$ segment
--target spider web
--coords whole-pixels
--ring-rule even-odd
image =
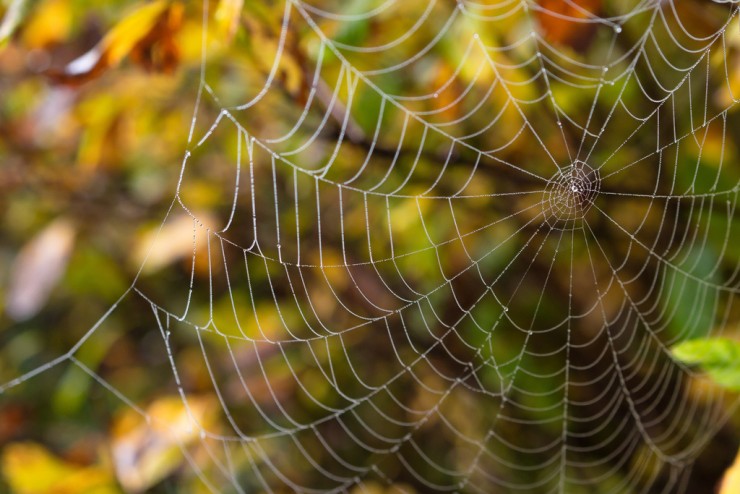
[[[353,2],[288,0],[277,9],[247,4],[269,18],[272,52],[245,49],[244,57],[267,59],[265,74],[253,74],[246,86],[230,76],[243,62],[211,56],[208,30],[214,6],[203,3],[203,58],[196,106],[176,193],[159,231],[185,226],[193,257],[184,281],[149,257],[129,290],[69,352],[2,386],[4,392],[66,362],[76,365],[150,423],[157,419],[80,357],[81,350],[129,300],[150,307],[148,333],[157,335],[156,351],[167,357],[153,372],[168,376],[188,411],[193,408],[193,366],[210,378],[204,387],[218,398],[219,427],[203,424],[192,411],[188,425],[198,432],[197,445],[180,444],[191,471],[212,492],[377,492],[377,485],[409,492],[675,492],[687,489],[693,460],[726,420],[731,406],[718,388],[697,385],[694,372],[672,359],[670,346],[689,337],[717,334],[737,323],[740,260],[733,245],[740,226],[734,219],[740,185],[733,130],[738,34],[736,6],[702,3],[711,15],[695,28],[695,12],[671,1],[605,2],[599,14],[571,0],[567,9],[549,10],[551,2],[505,1]],[[568,25],[590,39],[587,48],[574,50],[555,43],[542,31],[549,21]],[[205,179],[221,190],[218,208],[205,212],[189,204]],[[232,141],[233,163],[214,162],[208,151],[215,136]],[[148,279],[174,276],[167,293],[160,293]]]

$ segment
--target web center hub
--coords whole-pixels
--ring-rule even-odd
[[[565,229],[571,229],[576,228],[592,206],[601,189],[601,179],[599,171],[593,168],[584,161],[576,160],[572,164],[557,171],[553,177],[549,180],[544,192],[542,200],[542,212],[545,222],[554,228]]]

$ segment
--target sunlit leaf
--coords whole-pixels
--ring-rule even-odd
[[[161,0],[144,5],[121,21],[107,34],[102,43],[110,65],[115,65],[121,62],[131,51],[154,27],[156,23],[168,7],[168,2]]]
[[[700,364],[714,366],[726,366],[735,363],[740,364],[740,343],[732,340],[719,338],[710,338],[706,339],[701,339],[685,341],[676,346],[672,350],[674,356],[685,363],[692,364]]]
[[[46,0],[32,10],[32,14],[24,24],[21,37],[25,45],[32,48],[43,48],[51,44],[65,41],[69,35],[73,20],[73,12],[69,0]]]
[[[213,422],[213,398],[205,397],[188,397],[187,406],[179,396],[161,397],[150,405],[146,411],[149,421],[144,421],[136,411],[129,409],[115,422],[112,433],[112,454],[117,477],[124,488],[130,492],[142,492],[162,480],[179,466],[184,460],[182,449],[199,439],[201,430],[208,428]]]
[[[227,42],[233,38],[239,26],[239,21],[242,10],[244,4],[244,0],[220,0],[215,13],[215,19],[218,32]]]
[[[172,38],[182,25],[183,7],[182,3],[158,0],[139,7],[113,27],[96,46],[67,65],[63,71],[50,71],[49,75],[56,83],[75,84],[83,83],[98,76],[106,70],[118,66],[127,56],[146,69],[155,69],[165,71],[171,71],[179,60],[177,48]]]
[[[722,367],[707,367],[707,373],[711,379],[722,387],[732,390],[740,391],[740,365],[732,365],[734,366]]]
[[[722,480],[718,494],[737,494],[740,490],[740,454],[738,454],[732,466],[726,471]]]
[[[709,338],[685,341],[673,347],[672,352],[677,359],[692,365],[698,365],[718,384],[726,388],[734,390],[740,390],[740,342],[722,338]]]

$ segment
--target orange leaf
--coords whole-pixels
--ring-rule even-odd
[[[601,0],[539,0],[539,8],[536,12],[536,18],[542,29],[543,36],[551,43],[568,46],[576,50],[581,51],[587,47],[593,38],[597,24],[588,20],[598,15],[601,8]]]

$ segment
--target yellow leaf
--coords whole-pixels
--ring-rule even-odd
[[[228,42],[232,40],[239,26],[239,20],[243,6],[245,0],[220,0],[214,16],[216,22],[216,26],[221,38]]]
[[[73,14],[70,8],[69,0],[48,0],[33,10],[33,16],[29,19],[22,32],[22,37],[24,44],[30,48],[42,48],[54,43],[65,41],[68,37],[72,26]]]
[[[113,459],[117,476],[122,486],[129,492],[141,492],[164,479],[181,465],[184,459],[181,449],[191,444],[199,438],[202,431],[212,426],[215,403],[213,397],[187,397],[187,407],[179,396],[170,396],[158,399],[149,406],[145,413],[150,420],[146,421],[135,411],[129,408],[115,422],[112,432],[113,437],[112,446]]]
[[[120,492],[115,487],[115,483],[111,472],[100,466],[83,467],[59,459],[42,446],[31,442],[9,444],[2,452],[2,472],[12,491],[17,494],[43,494],[47,493],[68,494],[86,493],[109,494]]]
[[[110,65],[116,65],[120,63],[140,40],[149,33],[155,23],[164,12],[168,6],[169,2],[165,0],[158,0],[142,6],[130,14],[118,23],[106,36],[101,43],[103,51],[107,52]]]
[[[156,0],[141,6],[117,23],[96,46],[67,65],[63,71],[49,71],[48,74],[55,82],[69,84],[82,83],[97,76],[107,69],[118,65],[129,55],[138,63],[148,68],[159,67],[166,71],[170,71],[179,59],[176,47],[172,39],[175,32],[182,26],[183,3],[166,0]],[[160,48],[156,55],[158,59],[150,60],[154,53],[153,47],[159,43]]]
[[[737,494],[740,490],[740,452],[733,463],[733,464],[725,473],[720,487],[719,494]]]

